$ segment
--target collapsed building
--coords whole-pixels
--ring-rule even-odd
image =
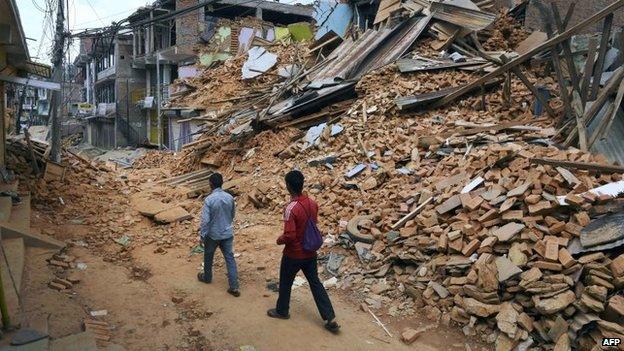
[[[105,148],[113,148],[123,146],[157,145],[176,149],[178,124],[173,121],[185,117],[177,111],[161,111],[161,107],[168,101],[172,92],[170,84],[179,77],[188,77],[197,74],[196,62],[205,60],[196,53],[196,45],[209,40],[216,34],[215,27],[219,19],[232,19],[248,13],[259,19],[285,25],[311,20],[312,12],[311,7],[280,4],[266,1],[252,2],[221,1],[189,12],[182,16],[163,21],[152,21],[157,17],[176,11],[180,11],[194,3],[188,1],[156,1],[150,6],[138,9],[126,19],[133,30],[130,34],[108,36],[86,35],[81,37],[80,54],[76,59],[76,64],[83,72],[80,83],[84,85],[86,102],[94,105],[93,115],[87,118],[86,140],[94,146]],[[249,40],[249,28],[233,28],[236,36],[240,30],[242,40]]]
[[[323,270],[333,277],[325,283],[360,292],[365,309],[397,316],[422,312],[434,322],[459,325],[465,333],[495,344],[497,350],[556,349],[591,349],[604,338],[622,338],[622,235],[601,233],[618,222],[623,187],[619,131],[622,88],[622,29],[611,25],[623,2],[615,2],[572,24],[573,6],[561,9],[552,5],[542,17],[545,32],[526,30],[521,23],[531,6],[520,1],[497,15],[493,1],[444,3],[424,1],[404,2],[382,1],[373,15],[373,25],[354,34],[345,29],[342,16],[332,28],[305,45],[293,40],[288,46],[296,55],[271,42],[256,40],[252,49],[207,68],[197,77],[180,78],[174,84],[179,89],[166,108],[194,112],[198,132],[182,148],[171,167],[178,175],[162,182],[180,190],[181,198],[194,197],[210,191],[206,179],[216,169],[231,178],[224,186],[250,208],[279,212],[280,191],[277,169],[300,168],[306,174],[312,195],[320,202],[323,229],[330,233]],[[408,344],[425,331],[406,330],[402,336]],[[360,23],[360,12],[356,6],[349,23]],[[192,216],[181,207],[178,213],[186,219]],[[597,35],[591,30],[600,24],[601,32]]]
[[[132,100],[140,112],[130,127],[143,123],[142,138],[178,151],[166,165],[160,151],[136,161],[134,172],[157,163],[159,179],[151,183],[138,173],[132,182],[145,181],[147,186],[130,189],[135,210],[167,228],[167,241],[194,242],[201,202],[195,200],[209,192],[208,176],[218,169],[228,179],[223,188],[235,195],[242,210],[279,214],[284,196],[280,175],[287,169],[300,168],[306,175],[308,190],[320,203],[320,226],[328,235],[321,259],[327,286],[351,291],[367,313],[399,317],[418,313],[436,323],[458,326],[464,333],[494,344],[497,350],[593,350],[604,339],[623,338],[624,241],[621,219],[624,169],[621,165],[621,104],[624,93],[624,51],[621,28],[613,25],[624,7],[624,1],[614,1],[586,16],[574,17],[574,7],[553,6],[540,9],[540,30],[528,31],[523,24],[534,5],[525,1],[500,4],[490,0],[441,2],[384,0],[379,2],[336,3],[314,14],[316,29],[299,21],[287,25],[265,22],[278,5],[248,9],[257,18],[231,19],[226,6],[190,12],[189,18],[204,18],[210,12],[225,16],[213,24],[190,29],[197,41],[207,32],[206,41],[191,52],[183,48],[178,20],[163,26],[147,25],[121,41],[133,53],[129,65],[140,72],[145,91]],[[125,227],[94,219],[98,232],[89,244],[118,240]],[[107,52],[90,64],[107,70],[123,59],[111,40]],[[157,6],[137,11],[136,24],[177,8],[170,2],[158,2]],[[407,329],[401,336],[409,344],[425,331]],[[97,173],[100,168],[78,157],[75,163]],[[58,190],[40,182],[37,188],[56,197]],[[121,132],[114,113],[112,136]],[[183,228],[188,229],[189,237],[174,236]],[[95,87],[93,102],[99,104]]]

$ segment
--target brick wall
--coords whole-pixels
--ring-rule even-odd
[[[197,9],[176,19],[176,45],[183,47],[191,47],[198,42],[199,37],[199,33],[201,33],[203,22],[203,9]],[[197,4],[199,0],[176,0],[176,10],[188,7]]]

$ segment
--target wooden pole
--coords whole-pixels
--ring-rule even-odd
[[[616,70],[613,76],[597,97],[595,101],[591,105],[585,112],[581,119],[581,124],[583,128],[593,119],[600,110],[607,100],[616,89],[619,85],[621,80],[624,79],[624,68],[621,67],[617,70]],[[564,142],[564,146],[569,146],[574,140],[577,136],[579,130],[575,127],[568,137]]]
[[[588,53],[586,63],[584,69],[584,74],[581,86],[580,94],[583,107],[587,101],[594,64],[595,60],[595,56],[597,49],[598,43],[596,39],[590,38],[588,46]]]
[[[27,127],[24,130],[24,134],[30,154],[31,158],[33,171],[35,172],[35,175],[39,175],[40,171],[38,165],[37,159],[34,152],[30,138],[30,135]]]
[[[593,100],[597,97],[601,79],[603,73],[606,54],[608,49],[608,44],[610,37],[613,20],[613,12],[606,17],[604,21],[600,45],[599,52],[594,73],[592,88],[590,93],[589,100]]]
[[[159,50],[156,53],[156,97],[157,103],[156,108],[157,106],[158,130],[158,148],[162,150],[163,142],[163,130],[162,126],[161,105],[161,88],[160,81],[161,77],[160,70],[160,59]]]

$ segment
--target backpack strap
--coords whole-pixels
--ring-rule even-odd
[[[303,208],[305,213],[306,213],[307,218],[308,220],[312,217],[309,214],[309,213],[305,207],[300,201],[296,201],[297,203],[298,204]]]

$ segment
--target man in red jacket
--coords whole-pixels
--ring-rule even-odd
[[[318,205],[311,199],[303,194],[304,176],[300,171],[292,171],[285,175],[286,186],[291,196],[291,201],[284,210],[284,232],[277,240],[277,245],[285,245],[280,268],[279,295],[275,309],[267,310],[268,317],[283,319],[289,319],[289,308],[292,285],[297,274],[301,269],[308,282],[315,302],[321,316],[325,323],[325,328],[334,333],[338,332],[340,327],[335,321],[335,314],[329,297],[323,285],[319,280],[317,266],[317,255],[315,251],[311,252],[304,250],[302,244],[306,222],[310,217],[316,224],[318,212]]]

